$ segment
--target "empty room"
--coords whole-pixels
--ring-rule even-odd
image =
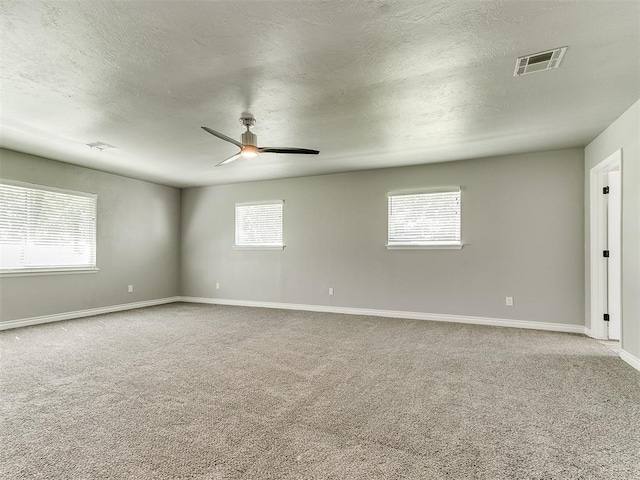
[[[640,479],[640,1],[211,0],[205,1],[7,0],[0,7],[0,479]]]

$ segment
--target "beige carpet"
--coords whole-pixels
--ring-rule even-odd
[[[0,479],[441,479],[640,479],[640,375],[600,343],[579,335],[430,322],[237,307],[175,304],[0,332]]]

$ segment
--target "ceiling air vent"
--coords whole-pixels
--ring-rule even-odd
[[[553,69],[559,66],[567,47],[561,47],[559,48],[537,53],[517,58],[514,72],[514,76],[519,76],[531,73]]]
[[[95,149],[102,151],[114,148],[116,148],[115,146],[111,145],[98,141],[95,142],[86,144],[90,147],[90,148]]]

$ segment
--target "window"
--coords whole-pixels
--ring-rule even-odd
[[[284,248],[283,239],[283,200],[276,201],[253,203],[244,203],[236,204],[235,219],[235,246],[239,248],[280,249]]]
[[[461,196],[460,187],[454,187],[417,193],[388,194],[388,248],[461,248],[461,217],[460,212]]]
[[[43,271],[66,271],[96,269],[96,195],[4,180],[0,180],[0,273],[23,273]]]

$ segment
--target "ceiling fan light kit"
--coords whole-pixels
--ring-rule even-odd
[[[289,147],[257,147],[257,136],[249,130],[255,125],[255,119],[251,116],[242,116],[239,121],[246,127],[246,131],[241,136],[242,141],[239,142],[228,136],[207,127],[200,127],[207,132],[223,140],[233,144],[240,148],[239,152],[221,162],[215,166],[219,166],[230,163],[241,157],[246,158],[254,158],[260,153],[302,154],[310,154],[315,155],[320,154],[318,150]]]
[[[258,148],[252,145],[248,144],[242,148],[241,152],[241,156],[245,158],[253,158],[257,156],[258,152]],[[244,139],[243,142],[244,144]]]

